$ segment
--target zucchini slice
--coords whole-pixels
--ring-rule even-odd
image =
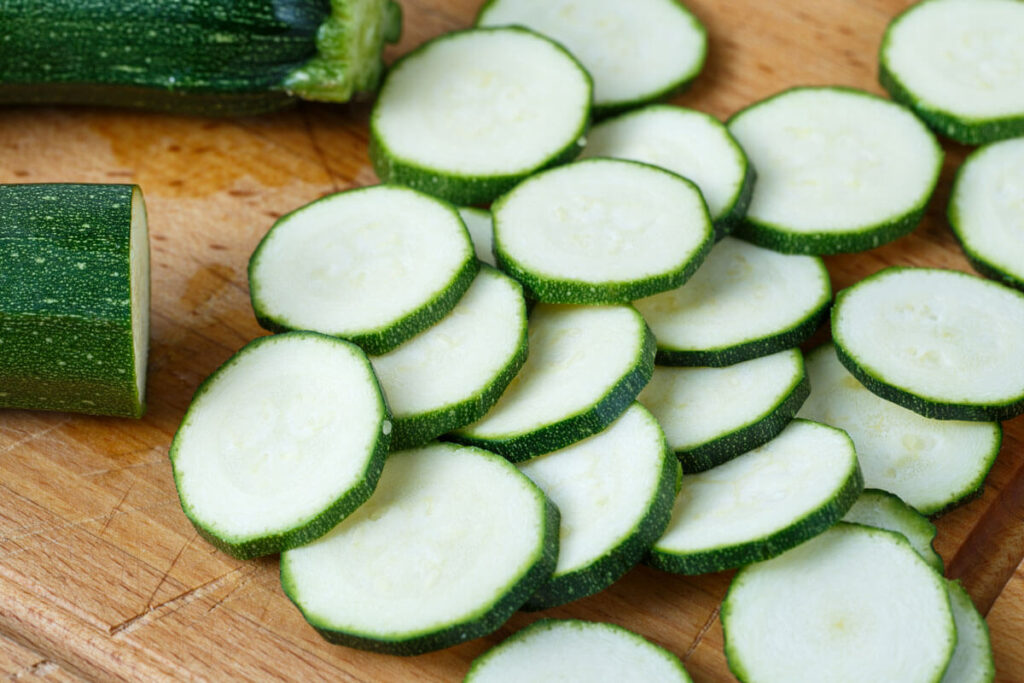
[[[542,619],[521,630],[475,659],[463,683],[519,683],[525,681],[577,681],[619,683],[629,681],[656,681],[660,683],[690,683],[691,679],[677,656],[634,633],[614,624],[568,619]]]
[[[1019,48],[1024,42],[1024,5],[1018,0],[929,0],[912,5],[889,24],[881,45],[879,80],[895,100],[908,104],[932,128],[950,138],[966,144],[984,143],[1024,134],[1024,52]]]
[[[894,240],[915,229],[939,178],[943,153],[932,132],[907,109],[895,103],[861,91],[834,87],[794,88],[757,103],[733,115],[727,126],[742,146],[759,175],[746,217],[735,233],[758,244],[787,253],[829,254],[867,250]]]
[[[307,329],[348,339],[373,354],[384,354],[446,316],[473,281],[479,268],[470,239],[458,212],[452,206],[409,188],[394,186],[374,186],[329,195],[281,217],[262,240],[249,261],[249,279],[253,309],[261,325],[270,330]]]
[[[842,366],[832,344],[825,344],[806,355],[806,366],[812,389],[798,416],[832,425],[846,431],[854,441],[867,487],[890,491],[925,515],[933,515],[978,495],[1001,447],[1002,431],[999,422],[976,422],[930,419],[875,395]]]
[[[677,0],[631,0],[627,6],[616,0],[592,0],[582,3],[571,0],[487,0],[477,18],[477,26],[521,25],[541,33],[566,46],[581,62],[594,79],[594,104],[598,115],[624,110],[658,99],[684,87],[694,80],[703,67],[707,50],[706,28]]]
[[[650,105],[644,108],[626,113],[595,125],[588,134],[582,157],[613,157],[646,163],[666,169],[690,180],[698,186],[707,205],[717,240],[731,232],[745,214],[752,194],[756,174],[743,151],[724,125],[712,116],[690,109],[667,105]]]
[[[948,592],[957,631],[957,645],[941,683],[990,683],[996,677],[988,626],[984,618],[978,611],[970,597],[958,581],[947,581]]]
[[[708,573],[737,567],[771,558],[821,533],[841,519],[864,489],[853,444],[844,432],[825,425],[804,420],[794,420],[772,441],[708,471],[685,476],[666,532],[654,545],[646,563],[672,573],[691,574]]]
[[[840,523],[820,536],[769,561],[746,567],[735,575],[721,609],[726,655],[731,671],[743,682],[899,681],[905,683],[933,683],[940,680],[954,650],[957,634],[944,579],[922,560],[903,537],[890,531]]]
[[[490,212],[486,210],[472,207],[459,207],[458,211],[464,222],[473,244],[477,258],[481,262],[496,268],[493,250],[493,222]]]
[[[621,303],[678,287],[692,275],[710,250],[713,234],[705,205],[698,189],[689,181],[656,167],[629,161],[606,159],[590,159],[552,169],[529,178],[494,203],[494,248],[498,266],[522,282],[528,295],[542,302],[588,304]]]
[[[557,557],[558,511],[530,481],[502,458],[482,450],[447,444],[433,444],[422,448],[389,454],[377,491],[362,507],[323,538],[281,555],[281,582],[285,592],[322,636],[330,642],[387,654],[410,655],[441,649],[490,633],[502,625],[552,572]]]
[[[392,449],[397,450],[423,444],[447,432],[477,420],[490,409],[522,366],[527,356],[527,314],[521,287],[512,279],[489,267],[484,266],[467,292],[443,320],[386,354],[370,358],[393,416]]]
[[[848,370],[872,392],[930,418],[980,421],[1007,420],[1024,412],[1024,363],[1020,362],[1020,349],[1024,347],[1024,294],[994,282],[949,270],[890,267],[840,292],[832,313],[832,331],[839,359]]]
[[[813,334],[827,318],[831,299],[830,275],[819,257],[781,254],[734,238],[725,238],[715,245],[705,262],[688,282],[679,288],[633,302],[654,331],[658,345],[657,362],[662,365],[675,365],[720,367],[771,354],[799,345]]]
[[[959,169],[952,189],[948,212],[949,221],[966,255],[976,269],[983,274],[1020,289],[1024,290],[1024,189],[1024,137],[987,145],[973,152]]]
[[[579,154],[589,120],[592,83],[588,74],[560,45],[523,28],[511,27],[457,31],[437,37],[400,59],[392,67],[380,91],[370,122],[370,156],[377,174],[385,182],[407,185],[464,206],[489,202],[537,170],[569,161]]]
[[[936,526],[919,512],[905,503],[897,496],[891,493],[875,489],[866,489],[843,518],[844,522],[855,523],[884,529],[902,534],[921,557],[941,575],[944,571],[944,564],[942,559],[934,549],[933,542],[937,532]]]
[[[686,473],[705,471],[766,443],[777,436],[792,419],[810,392],[802,355],[796,348],[722,368],[679,368],[656,366],[651,380],[637,399],[651,411],[663,427],[670,446],[680,461]]]
[[[146,209],[139,187],[128,185],[47,184],[43,185],[0,185],[0,357],[0,407],[65,411],[139,418],[144,412],[149,333],[150,276]]]
[[[528,333],[529,354],[523,367],[493,408],[481,420],[450,433],[447,438],[493,451],[517,463],[565,447],[603,430],[628,408],[652,376],[654,357],[654,339],[642,318],[631,306],[560,306],[539,303],[531,312]]]
[[[377,484],[390,440],[389,415],[366,354],[348,342],[312,332],[292,332],[252,340],[200,385],[171,444],[169,454],[182,508],[199,533],[215,546],[236,557],[247,559],[302,545],[325,534],[369,497]]]
[[[661,428],[651,414],[635,402],[622,416],[602,432],[555,452],[538,457],[520,465],[520,470],[539,486],[559,509],[561,516],[558,562],[553,574],[524,605],[524,609],[544,609],[589,596],[608,587],[638,563],[664,531],[671,513],[679,467],[667,448]]]

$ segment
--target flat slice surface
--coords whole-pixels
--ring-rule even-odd
[[[988,625],[961,584],[956,581],[947,581],[947,587],[957,632],[957,643],[948,668],[942,679],[942,683],[989,683],[996,677]]]
[[[657,365],[651,380],[637,399],[652,412],[664,429],[669,445],[679,458],[687,473],[706,470],[763,444],[776,436],[796,413],[809,391],[802,356],[797,348],[721,368],[678,368]]]
[[[729,129],[743,147],[759,176],[740,236],[786,252],[820,254],[866,250],[894,239],[914,229],[936,184],[943,153],[931,132],[908,110],[885,99],[854,90],[835,88],[800,88],[789,90],[742,110],[729,121]]]
[[[689,683],[691,679],[676,655],[617,625],[577,620],[556,620],[544,619],[520,631],[475,659],[464,683],[515,683],[523,681],[587,681],[595,683],[643,683],[655,681],[667,683]]]
[[[935,514],[979,492],[1000,448],[1003,434],[999,423],[929,419],[874,394],[846,370],[837,357],[832,344],[826,344],[807,354],[806,363],[812,391],[797,416],[832,425],[846,431],[855,443],[866,486],[891,492],[923,514]]]
[[[853,445],[845,433],[825,425],[804,420],[794,420],[772,441],[708,471],[685,476],[666,532],[655,544],[648,562],[667,571],[690,574],[710,572],[736,567],[770,558],[822,532],[840,519],[859,496],[863,485]]]
[[[489,211],[473,207],[459,207],[458,211],[464,222],[469,233],[478,260],[492,266],[496,265],[493,252],[493,224],[491,215]]]
[[[529,352],[526,363],[493,408],[480,420],[453,433],[453,439],[488,447],[514,460],[522,460],[556,450],[600,431],[628,408],[650,377],[653,367],[653,340],[642,318],[631,306],[564,306],[537,304],[531,313],[528,334]]]
[[[986,145],[971,154],[958,172],[952,192],[948,213],[950,222],[968,257],[983,274],[999,279],[1020,289],[1024,289],[1024,137]]]
[[[668,365],[722,366],[765,355],[798,345],[812,334],[825,319],[831,298],[831,288],[828,273],[821,258],[782,254],[728,236],[717,244],[691,279],[680,288],[635,301],[635,305],[650,325],[658,343],[658,363]]]
[[[594,97],[597,108],[610,109],[633,105],[657,98],[694,79],[703,66],[707,47],[706,31],[697,19],[680,3],[670,0],[631,0],[628,7],[615,0],[594,0],[584,3],[567,0],[491,0],[482,7],[477,20],[478,26],[523,25],[566,45],[594,78]]]
[[[416,191],[394,186],[373,186],[330,195],[282,217],[266,235],[251,258],[249,273],[252,301],[257,317],[270,328],[308,329],[349,339],[373,353],[384,353],[444,316],[468,287],[477,268],[471,241],[457,212],[451,206]]]
[[[741,681],[837,683],[841,681],[899,681],[907,683],[939,681],[949,661],[957,638],[944,579],[923,561],[900,535],[857,525],[842,524],[772,560],[742,569],[734,578],[721,610],[729,668]]]
[[[712,230],[704,202],[696,186],[678,176],[650,166],[622,160],[590,159],[552,169],[526,180],[496,202],[493,208],[495,250],[499,265],[522,282],[529,293],[542,301],[557,303],[608,303],[623,302],[679,286],[694,272],[706,255],[712,243]]]
[[[1020,363],[1020,350],[1024,345],[1024,295],[999,284],[954,271],[919,268],[888,268],[839,293],[833,312],[832,329],[839,357],[848,370],[874,392],[926,416],[947,419],[991,420],[1008,419],[1024,411],[1024,363]]]
[[[171,445],[170,457],[183,510],[204,537],[235,556],[250,557],[275,552],[319,538],[366,499],[374,489],[387,451],[390,422],[376,379],[364,354],[352,344],[316,333],[296,332],[256,339],[241,350],[199,387]]]
[[[358,511],[317,542],[281,554],[281,586],[311,624],[329,640],[358,648],[408,655],[446,647],[493,631],[510,616],[554,567],[557,544],[557,511],[531,482],[507,462],[491,453],[449,444],[436,444],[390,454],[376,492]]]
[[[843,518],[844,522],[856,523],[884,529],[902,534],[921,557],[940,574],[944,572],[944,562],[933,547],[933,542],[937,532],[936,527],[925,517],[894,494],[876,489],[866,489]]]
[[[480,418],[494,403],[525,361],[527,348],[527,316],[521,287],[514,281],[492,268],[484,267],[452,311],[439,322],[387,354],[370,358],[394,418],[393,448],[402,448],[426,442],[444,433]]]

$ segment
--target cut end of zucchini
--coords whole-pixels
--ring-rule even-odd
[[[150,330],[150,254],[147,212],[141,190],[137,186],[132,189],[131,216],[130,254],[132,330],[136,386],[139,409],[137,416],[141,416],[145,408],[146,383]]]

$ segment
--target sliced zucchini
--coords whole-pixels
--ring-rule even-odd
[[[650,379],[653,370],[654,339],[642,318],[631,306],[562,306],[539,304],[531,312],[528,333],[529,354],[524,366],[492,409],[480,420],[447,435],[452,440],[489,449],[517,463],[562,448],[601,431],[625,411]]]
[[[833,336],[840,361],[867,388],[878,395],[930,418],[985,421],[1006,420],[1024,412],[1024,363],[1020,362],[1020,349],[1024,347],[1024,294],[1004,286],[959,272],[924,268],[888,268],[840,292],[832,313]]]
[[[651,414],[635,402],[625,413],[602,432],[555,452],[538,457],[520,465],[520,470],[539,486],[559,509],[561,516],[558,563],[553,574],[524,605],[525,609],[545,609],[594,594],[609,586],[639,562],[664,531],[671,513],[679,465],[668,451],[661,428]]]
[[[804,420],[794,420],[772,441],[708,471],[685,476],[666,532],[654,545],[646,563],[666,571],[684,574],[708,573],[741,566],[773,557],[821,533],[841,519],[864,489],[853,444],[844,432],[825,425]]]
[[[212,544],[238,558],[251,558],[302,545],[322,536],[366,500],[376,486],[389,445],[391,428],[388,412],[368,360],[362,351],[346,341],[311,332],[294,332],[252,340],[199,386],[168,451],[182,508],[199,533]]]
[[[690,678],[678,657],[632,632],[613,624],[570,619],[542,619],[521,630],[475,659],[463,683],[519,683],[525,681],[585,681],[591,683],[613,683],[655,681],[662,683],[690,683]]]
[[[590,130],[582,156],[621,158],[655,165],[687,178],[698,186],[707,204],[717,240],[731,232],[745,214],[751,197],[756,174],[743,151],[724,125],[712,116],[690,109],[666,105],[652,105],[601,122]]]
[[[131,185],[29,184],[0,186],[0,408],[68,411],[138,418],[144,413],[149,334],[150,278],[149,246],[146,209],[140,188]]]
[[[283,589],[317,631],[330,642],[388,654],[413,655],[448,647],[489,633],[500,627],[551,573],[557,558],[558,511],[536,487],[505,460],[485,451],[448,444],[434,444],[418,449],[390,453],[376,493],[355,513],[317,542],[281,554],[281,580]]]
[[[907,108],[861,91],[833,87],[793,88],[742,110],[730,119],[728,126],[757,170],[758,178],[744,223],[737,228],[737,234],[758,244],[788,253],[829,254],[867,250],[896,239],[915,229],[938,180],[944,153],[931,132]]]
[[[332,194],[281,217],[262,240],[250,259],[249,276],[252,304],[259,323],[269,330],[308,329],[348,339],[373,354],[384,354],[446,316],[473,281],[478,268],[470,238],[454,207],[411,189],[394,186],[376,186]]]
[[[537,170],[569,161],[581,151],[590,113],[591,83],[589,75],[561,46],[527,29],[512,27],[455,31],[433,39],[394,63],[381,89],[370,120],[370,157],[381,181],[407,185],[461,205],[486,204]]]
[[[490,266],[496,266],[493,251],[493,224],[490,212],[486,210],[472,207],[460,207],[458,211],[466,226],[475,250],[478,260]]]
[[[483,26],[517,25],[526,26],[563,44],[579,59],[594,79],[594,102],[598,115],[630,108],[658,99],[689,84],[703,68],[707,50],[706,29],[682,4],[673,0],[632,0],[627,6],[615,0],[593,0],[583,3],[572,0],[487,0],[477,18],[477,24]]]
[[[948,667],[942,679],[942,683],[990,683],[996,677],[988,626],[969,596],[960,583],[956,581],[947,581],[948,594],[957,631],[957,644]]]
[[[633,302],[652,328],[658,343],[657,363],[664,365],[683,365],[719,367],[770,354],[799,345],[814,333],[827,317],[832,295],[829,275],[822,260],[816,257],[780,254],[733,238],[725,238],[716,245],[695,275],[683,287]]]
[[[944,564],[942,559],[934,549],[933,544],[938,529],[929,520],[894,494],[876,489],[866,489],[843,518],[844,522],[856,523],[884,529],[902,534],[921,557],[941,575],[944,571]]]
[[[743,682],[898,681],[905,683],[939,682],[954,650],[957,636],[944,579],[921,559],[902,536],[889,531],[841,523],[816,538],[773,559],[741,569],[733,579],[720,613],[725,637],[725,651],[731,671]]]
[[[649,165],[614,159],[589,159],[549,170],[521,183],[493,204],[495,256],[500,267],[523,283],[528,295],[542,302],[588,304],[621,303],[678,287],[692,275],[710,250],[713,234],[705,205],[698,189],[686,179]]]
[[[949,221],[966,255],[977,270],[983,274],[1020,289],[1024,289],[1024,188],[1024,137],[987,145],[977,150],[968,157],[958,171],[952,190],[948,211]]]
[[[832,425],[846,431],[854,441],[867,487],[890,491],[924,515],[933,515],[978,494],[1001,446],[1002,430],[999,422],[973,422],[929,419],[873,394],[842,366],[832,344],[826,344],[807,354],[806,363],[812,389],[798,416]]]
[[[707,470],[766,443],[779,434],[795,415],[810,391],[802,356],[797,348],[721,368],[679,368],[656,366],[651,380],[637,399],[651,411],[663,427],[670,446],[682,464],[684,472],[691,473]]]
[[[497,400],[524,363],[527,355],[527,315],[521,288],[514,280],[485,265],[467,292],[443,320],[386,354],[370,358],[393,415],[392,449],[397,450],[419,445],[482,417]]]
[[[978,144],[1024,134],[1024,50],[1024,5],[1018,0],[928,0],[914,5],[892,20],[885,33],[880,52],[880,82],[896,100],[907,104],[931,127],[950,138],[966,144]]]

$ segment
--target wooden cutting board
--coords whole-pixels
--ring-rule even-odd
[[[234,561],[199,539],[178,506],[167,457],[168,444],[197,384],[247,341],[262,334],[249,308],[246,274],[247,257],[277,216],[327,193],[377,182],[366,155],[368,106],[304,105],[288,112],[250,119],[220,120],[79,108],[6,108],[0,111],[0,182],[133,182],[143,186],[151,219],[153,264],[152,335],[148,414],[140,421],[22,412],[0,414],[0,635],[0,669],[12,675],[51,680],[260,679],[371,681],[458,681],[472,658],[517,629],[543,616],[604,620],[627,626],[680,655],[697,681],[732,680],[725,663],[717,611],[731,574],[685,578],[638,567],[608,591],[568,606],[535,614],[518,614],[493,636],[415,659],[386,657],[329,645],[308,627],[278,587],[276,558],[247,562]],[[691,90],[673,100],[724,118],[745,105],[790,86],[838,84],[878,92],[876,51],[886,22],[909,3],[904,0],[731,0],[687,0],[711,35],[707,67]],[[1024,569],[1014,572],[1024,555],[1024,418],[1006,423],[1004,447],[982,496],[938,519],[938,549],[947,562],[948,576],[961,578],[984,614],[994,605],[991,622],[1000,680],[1024,680]],[[945,224],[944,214],[952,173],[965,157],[966,149],[946,143],[947,159],[939,189],[921,226],[911,236],[870,252],[826,259],[836,290],[891,264],[906,264],[970,270]],[[470,25],[479,0],[404,0],[406,34],[389,59],[442,32]]]

